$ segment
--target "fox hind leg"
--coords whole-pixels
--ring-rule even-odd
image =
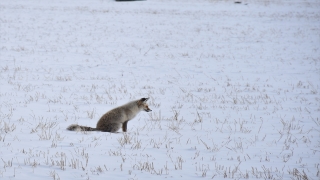
[[[121,124],[119,123],[113,123],[109,124],[104,125],[106,126],[100,127],[99,126],[99,130],[101,130],[103,132],[110,132],[114,133],[118,131],[121,127]]]

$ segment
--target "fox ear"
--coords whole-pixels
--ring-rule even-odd
[[[150,98],[141,98],[140,101],[144,102],[148,100]]]

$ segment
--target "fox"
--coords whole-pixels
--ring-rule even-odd
[[[144,111],[148,112],[152,111],[148,106],[147,102],[149,98],[140,98],[142,99],[135,100],[121,106],[115,108],[107,112],[101,117],[97,123],[96,128],[89,127],[76,124],[73,124],[68,127],[67,126],[67,130],[74,131],[98,131],[116,133],[122,127],[122,132],[127,132],[127,128],[128,122],[134,118],[139,112]]]

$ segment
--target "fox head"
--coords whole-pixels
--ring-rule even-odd
[[[137,102],[139,108],[147,112],[153,111],[147,106],[149,105],[145,102],[150,98],[140,98],[142,99],[138,100],[138,104]]]

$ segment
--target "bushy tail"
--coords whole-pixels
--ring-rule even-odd
[[[97,129],[95,128],[93,128],[85,126],[81,126],[76,124],[74,124],[70,125],[67,129],[67,130],[74,131],[97,131]]]

